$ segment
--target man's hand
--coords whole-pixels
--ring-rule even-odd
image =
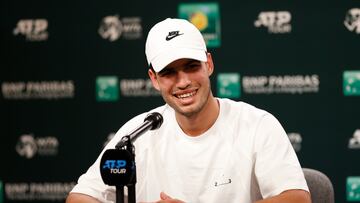
[[[273,197],[256,202],[254,203],[290,203],[288,202],[295,203],[311,203],[311,198],[309,192],[302,190],[287,190],[289,191],[285,191],[278,195]]]
[[[156,202],[157,203],[184,203],[183,201],[176,199],[173,198],[169,196],[163,192],[160,193],[160,199],[162,199]]]

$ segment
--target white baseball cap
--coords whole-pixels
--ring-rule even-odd
[[[169,64],[174,61],[178,59],[185,58],[193,59],[205,62],[207,61],[206,51],[207,51],[205,42],[200,32],[193,24],[186,20],[182,19],[176,19],[168,18],[153,26],[149,32],[147,38],[145,48],[145,52],[149,66],[151,65],[156,72],[160,71]]]

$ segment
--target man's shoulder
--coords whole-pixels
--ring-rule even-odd
[[[219,99],[220,104],[223,109],[226,113],[228,115],[237,114],[235,115],[240,115],[245,118],[249,116],[256,117],[263,117],[264,115],[271,114],[266,111],[248,103],[241,101],[237,101],[221,98],[223,99]]]

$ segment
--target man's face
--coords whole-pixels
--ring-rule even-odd
[[[209,97],[212,96],[209,77],[213,71],[213,62],[210,54],[208,52],[207,57],[207,62],[203,62],[191,59],[181,59],[174,61],[157,74],[150,70],[148,71],[149,75],[155,88],[159,90],[164,100],[178,113],[185,116],[192,116],[204,109],[204,107],[208,102]]]

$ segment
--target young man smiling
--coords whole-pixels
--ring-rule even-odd
[[[154,87],[159,90],[165,102],[175,110],[176,119],[182,130],[189,136],[196,136],[201,134],[211,127],[218,116],[219,110],[219,105],[217,101],[213,96],[211,90],[209,77],[213,72],[213,66],[210,53],[206,53],[207,58],[207,62],[200,61],[192,59],[177,59],[168,65],[157,74],[152,68],[148,72]]]
[[[166,104],[150,111],[160,112],[164,118],[162,126],[157,130],[148,132],[143,135],[135,142],[137,170],[136,199],[140,202],[200,202],[277,203],[311,203],[310,197],[304,176],[300,165],[285,132],[279,122],[269,113],[242,102],[237,102],[226,99],[215,98],[211,93],[210,77],[214,70],[214,66],[211,54],[207,52],[204,40],[200,32],[189,21],[178,19],[167,19],[155,25],[149,32],[146,43],[146,55],[150,68],[148,73],[153,85],[161,94]],[[99,164],[102,153],[97,160],[79,180],[69,196],[66,202],[114,202],[115,196],[115,188],[107,186],[102,182],[99,170]],[[120,129],[104,150],[114,147],[121,138],[141,123],[149,111],[132,119]]]

